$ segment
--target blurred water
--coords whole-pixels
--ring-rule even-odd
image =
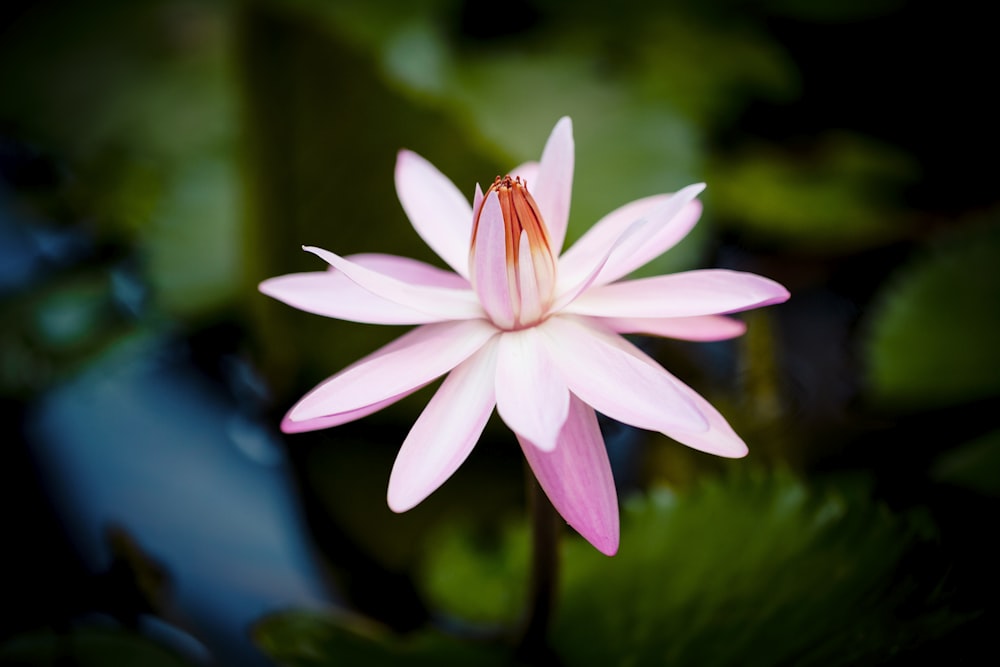
[[[283,453],[273,434],[241,411],[236,402],[195,367],[183,344],[162,335],[149,334],[125,340],[77,376],[45,395],[29,413],[27,431],[32,452],[70,539],[87,569],[96,574],[113,568],[115,543],[133,543],[151,562],[139,569],[164,568],[168,580],[157,615],[197,637],[221,664],[245,665],[268,664],[251,644],[247,629],[264,614],[279,609],[323,606],[331,602],[302,526]]]

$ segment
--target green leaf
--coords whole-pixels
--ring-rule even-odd
[[[710,170],[711,196],[710,205],[720,219],[727,224],[779,243],[791,244],[817,252],[845,252],[873,246],[901,236],[905,229],[897,211],[898,205],[889,195],[914,177],[914,166],[897,150],[853,134],[838,133],[826,136],[798,150],[761,145],[750,147],[735,154],[717,157]]]
[[[524,614],[527,595],[528,560],[530,552],[529,536],[523,523],[508,523],[499,534],[492,525],[489,531],[476,528],[468,522],[453,522],[439,528],[427,543],[433,546],[425,558],[420,579],[429,604],[434,608],[473,624],[513,627]]]
[[[989,221],[940,240],[895,275],[878,296],[870,325],[870,335],[866,349],[871,393],[878,401],[911,409],[945,406],[1000,394],[1000,350],[995,335],[1000,328],[1000,228],[995,214]]]
[[[959,485],[992,496],[1000,496],[1000,430],[995,430],[981,437],[957,447],[943,455],[933,468],[933,475],[937,480]]]
[[[569,665],[660,665],[709,667],[713,665],[848,665],[870,663],[951,627],[956,622],[930,601],[932,594],[895,575],[906,553],[922,540],[918,525],[874,503],[864,485],[847,483],[826,489],[811,488],[787,474],[757,473],[711,481],[683,496],[662,490],[626,505],[620,553],[608,560],[578,541],[567,545],[562,595],[554,631],[555,646]]]
[[[50,631],[19,635],[7,640],[0,648],[0,664],[24,667],[59,665],[64,664],[79,667],[130,667],[138,665],[145,667],[184,667],[190,664],[154,642],[129,632],[111,628],[90,627],[75,629],[65,633],[56,633]]]
[[[464,642],[434,631],[423,631],[405,636],[396,635],[377,625],[352,617],[314,612],[284,612],[267,617],[255,626],[253,634],[258,645],[280,665],[287,667],[304,667],[339,666],[394,667],[400,665],[438,667],[480,665],[487,666],[515,665],[507,647],[483,643]]]
[[[550,638],[564,665],[669,665],[679,667],[870,664],[949,630],[961,621],[948,611],[936,592],[944,573],[932,573],[919,584],[898,573],[907,555],[926,545],[934,532],[921,517],[896,515],[872,499],[867,484],[850,478],[822,486],[810,486],[789,474],[755,471],[709,480],[680,495],[662,488],[623,505],[621,547],[615,558],[604,557],[575,535],[563,543],[559,601]],[[521,615],[510,604],[523,598],[527,547],[525,530],[508,527],[495,545],[461,524],[453,524],[451,536],[438,535],[422,574],[428,598],[447,614],[514,628]]]

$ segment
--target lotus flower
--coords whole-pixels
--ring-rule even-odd
[[[516,436],[535,477],[562,518],[600,551],[611,556],[619,549],[619,521],[616,489],[595,410],[625,424],[662,433],[692,448],[724,457],[744,457],[748,447],[708,402],[620,335],[637,333],[699,341],[727,339],[744,333],[745,324],[724,314],[781,302],[790,296],[781,285],[757,275],[726,270],[702,270],[631,280],[619,280],[677,244],[690,230],[700,216],[702,184],[628,203],[597,222],[577,243],[560,255],[567,229],[574,164],[574,145],[570,118],[562,118],[551,133],[539,163],[528,163],[492,183],[484,194],[477,184],[471,206],[452,182],[422,157],[405,150],[398,154],[394,178],[399,199],[415,230],[453,271],[448,271],[413,259],[381,254],[338,255],[316,247],[303,248],[329,263],[329,270],[286,275],[263,281],[260,291],[296,308],[320,315],[363,323],[418,326],[318,385],[293,406],[281,424],[289,434],[335,426],[370,415],[447,374],[401,446],[390,476],[387,500],[396,513],[411,509],[444,483],[470,454],[494,409]]]

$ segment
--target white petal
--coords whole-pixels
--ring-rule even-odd
[[[305,250],[318,256],[362,287],[378,297],[397,303],[410,309],[424,313],[437,319],[465,319],[483,317],[484,313],[475,295],[471,290],[432,286],[409,283],[377,272],[350,261],[333,253],[317,247],[304,246]]]
[[[474,353],[497,331],[482,319],[429,324],[419,327],[320,384],[300,400],[288,414],[288,419],[297,422],[359,410],[413,390],[446,373]]]
[[[625,334],[636,333],[685,340],[706,342],[724,340],[740,336],[746,331],[746,325],[743,321],[720,315],[701,316],[677,318],[599,318],[602,324],[617,333]]]
[[[606,317],[646,318],[665,317],[685,317],[736,312],[782,302],[789,298],[788,290],[774,281],[754,274],[717,269],[686,272],[627,281],[591,288],[563,309],[568,312]]]
[[[454,184],[428,161],[415,153],[404,150],[398,153],[395,174],[397,195],[413,227],[425,242],[460,275],[468,277],[468,251],[472,221],[472,210],[468,202]]]
[[[617,238],[629,233],[633,237],[608,259],[593,284],[602,285],[616,280],[658,256],[686,235],[694,225],[701,211],[700,204],[693,203],[695,197],[705,188],[704,184],[693,184],[668,197],[648,198],[631,203],[611,213],[599,222],[559,259],[559,293],[571,291],[590,274],[605,255],[608,247]]]
[[[499,336],[496,381],[496,392],[498,413],[504,421],[515,433],[528,439],[541,449],[549,451],[555,448],[558,435],[566,419],[569,408],[569,391],[564,380],[552,364],[538,328],[529,328],[520,331],[506,332]]]
[[[662,432],[679,428],[692,431],[706,430],[708,422],[688,396],[674,385],[673,378],[661,367],[647,358],[640,358],[629,352],[632,345],[616,334],[602,330],[591,322],[560,316],[551,318],[538,328],[545,333],[544,341],[554,364],[564,378],[570,390],[595,409],[619,421],[641,428]]]
[[[563,116],[557,123],[548,139],[541,158],[535,185],[529,189],[533,196],[548,230],[553,251],[557,256],[563,245],[568,224],[574,168],[574,144],[571,119]]]
[[[749,452],[743,440],[739,437],[721,414],[703,397],[672,375],[666,372],[675,385],[697,408],[706,418],[710,427],[706,430],[692,430],[678,427],[665,430],[664,434],[691,448],[711,454],[729,458],[741,458]],[[650,363],[654,363],[650,357],[634,346],[630,346],[629,353]]]
[[[467,457],[477,442],[494,407],[494,380],[496,364],[496,344],[491,340],[468,359],[451,371],[411,429],[396,458],[389,481],[387,497],[390,508],[396,512],[407,511],[422,501],[448,479]]]

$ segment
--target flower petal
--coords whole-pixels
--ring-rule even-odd
[[[474,353],[492,336],[496,334],[496,330],[482,319],[429,324],[417,328],[323,382],[301,399],[288,413],[288,420],[298,422],[360,410],[394,397],[399,397],[424,385],[450,370]]]
[[[345,259],[364,267],[402,281],[416,284],[457,289],[472,289],[468,279],[452,272],[412,258],[380,253],[360,253],[346,256]]]
[[[505,225],[497,193],[493,190],[485,199],[480,213],[473,243],[473,286],[480,303],[493,322],[502,328],[512,327],[515,321],[514,305],[512,301],[509,280]]]
[[[420,385],[410,390],[355,410],[351,410],[333,415],[300,421],[293,421],[287,414],[283,419],[280,426],[281,431],[285,433],[297,433],[325,429],[354,421],[379,411],[416,391],[426,385]]]
[[[693,184],[672,195],[660,195],[633,201],[605,216],[559,259],[559,293],[570,290],[587,276],[606,253],[609,245],[636,226],[640,231],[627,247],[629,251],[616,253],[608,261],[594,281],[595,286],[607,284],[631,272],[666,251],[684,237],[695,224],[701,212],[701,205],[693,199],[705,188],[704,184]],[[640,221],[644,224],[636,225]]]
[[[720,315],[705,315],[692,317],[674,318],[600,318],[601,322],[616,333],[624,334],[637,333],[677,339],[703,342],[724,340],[740,336],[745,333],[746,325],[743,321]]]
[[[339,271],[332,269],[325,271],[297,273],[280,276],[263,281],[259,286],[261,292],[300,310],[343,320],[377,324],[421,324],[451,318],[425,313],[375,295]],[[344,259],[387,276],[414,284],[457,289],[471,289],[467,281],[458,275],[413,259],[381,254],[358,254]]]
[[[555,449],[547,453],[519,436],[522,450],[536,478],[555,508],[570,525],[602,553],[611,556],[617,552],[619,543],[619,516],[616,490],[604,441],[594,411],[576,396],[571,396],[567,421],[563,426]]]
[[[721,414],[704,398],[670,373],[665,371],[677,388],[681,392],[695,405],[708,421],[709,426],[708,430],[694,431],[682,428],[677,428],[664,431],[665,435],[689,447],[715,455],[730,458],[741,458],[749,452],[743,440],[739,437]],[[650,357],[634,346],[629,346],[628,352],[649,363],[655,363]]]
[[[618,335],[601,328],[595,322],[560,316],[551,318],[537,328],[546,334],[543,339],[554,364],[565,380],[569,390],[597,410],[619,421],[638,427],[661,432],[680,428],[692,431],[706,430],[708,422],[688,396],[674,385],[672,377],[660,366],[648,358],[638,357],[630,351],[633,346]]]
[[[692,389],[675,377],[671,376],[677,388],[685,394],[696,406],[709,422],[709,429],[704,431],[696,431],[680,428],[668,430],[665,434],[683,444],[694,449],[722,457],[739,458],[746,456],[748,449],[745,443],[735,432],[725,419],[711,404]]]
[[[404,512],[417,505],[447,480],[464,461],[477,442],[492,412],[495,403],[494,390],[497,345],[492,340],[451,371],[411,429],[397,456],[390,477],[387,496],[389,507],[396,512]]]
[[[783,302],[789,298],[788,290],[774,281],[755,274],[717,269],[692,271],[621,282],[589,289],[565,308],[566,312],[607,317],[632,317],[645,318],[668,317],[685,317],[736,312]]]
[[[530,161],[522,164],[510,171],[509,175],[515,178],[519,178],[529,186],[529,191],[536,183],[539,167],[538,161]]]
[[[561,376],[552,365],[540,333],[535,327],[522,330],[502,333],[499,338],[496,380],[496,395],[498,412],[506,424],[518,435],[527,439],[543,450],[550,451],[556,447],[556,442],[569,410],[569,391]]]
[[[571,119],[563,116],[557,123],[547,141],[540,162],[535,184],[530,188],[549,233],[552,250],[556,255],[560,252],[564,242],[568,224],[574,168],[574,144]]]
[[[428,161],[414,152],[403,150],[398,153],[395,171],[395,182],[398,197],[413,227],[430,248],[434,251],[460,275],[468,277],[468,247],[472,222],[472,210],[468,202],[454,184]]]
[[[318,256],[369,292],[376,296],[396,303],[415,311],[419,311],[438,320],[451,319],[466,319],[483,317],[483,313],[475,294],[470,290],[409,283],[375,271],[320,248],[304,245],[305,250]]]

